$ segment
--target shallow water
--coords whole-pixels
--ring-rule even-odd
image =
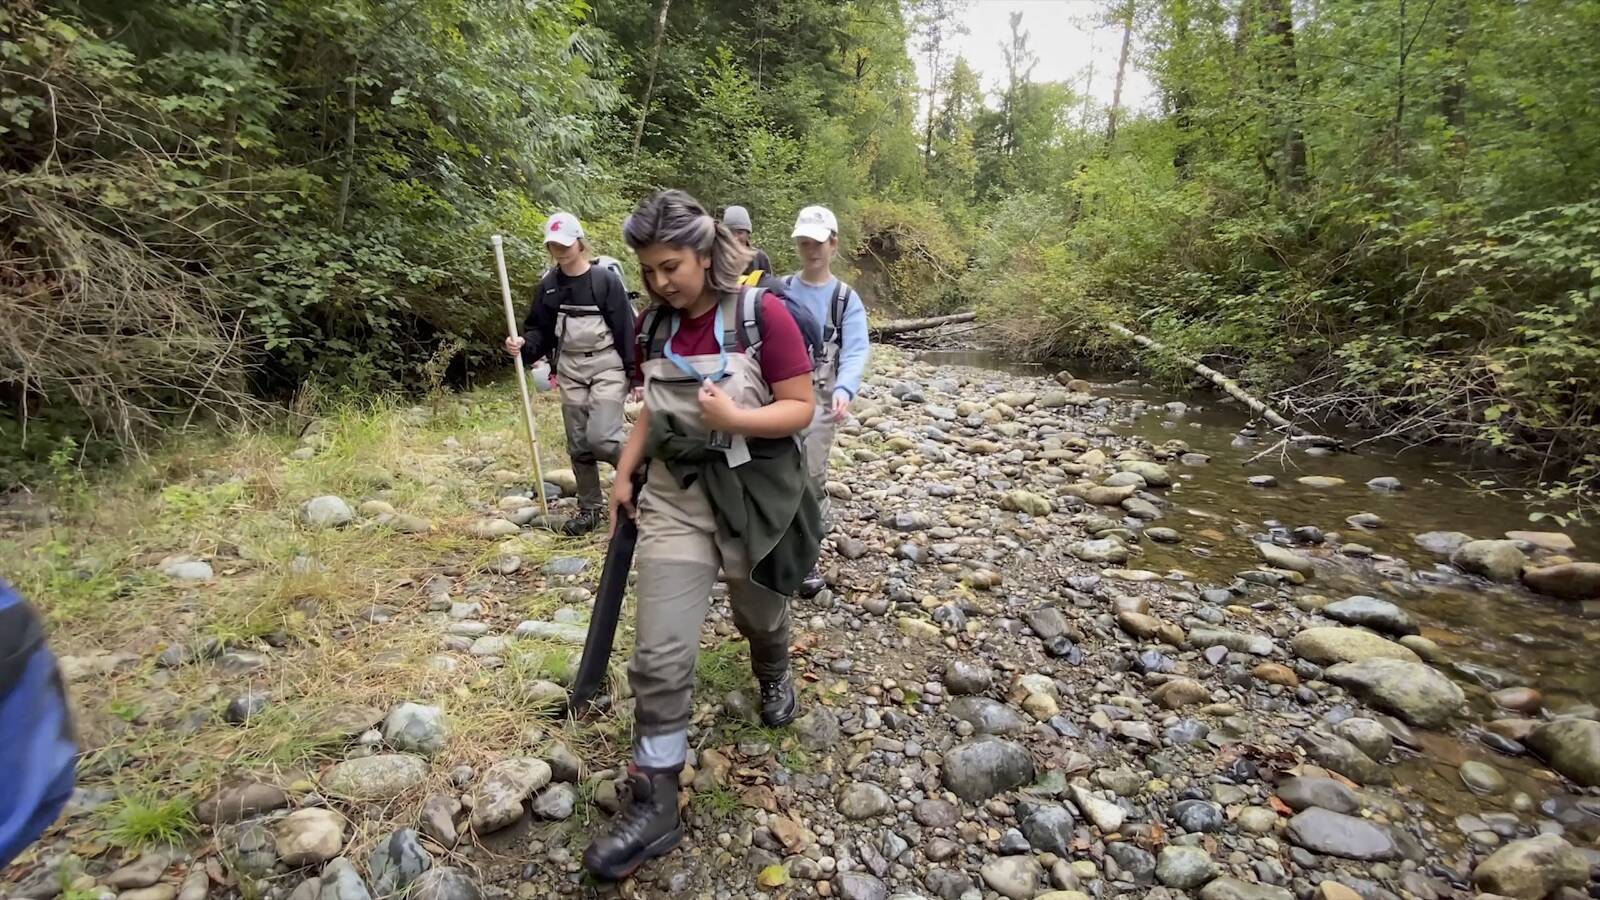
[[[1512,684],[1536,687],[1553,713],[1600,702],[1600,621],[1585,619],[1581,605],[1535,595],[1517,586],[1499,586],[1461,576],[1412,540],[1417,533],[1454,530],[1479,538],[1502,538],[1507,530],[1562,531],[1577,543],[1572,559],[1600,560],[1600,528],[1528,522],[1528,509],[1513,498],[1486,494],[1475,487],[1482,468],[1450,448],[1393,448],[1375,442],[1354,453],[1313,456],[1297,449],[1249,460],[1278,441],[1265,429],[1253,440],[1238,439],[1251,420],[1248,411],[1219,393],[1172,393],[1120,374],[1097,376],[1072,369],[1102,396],[1148,404],[1132,424],[1111,422],[1111,428],[1159,443],[1178,438],[1211,459],[1205,466],[1168,465],[1175,478],[1160,524],[1183,534],[1182,544],[1162,545],[1145,540],[1136,567],[1159,571],[1181,570],[1203,584],[1229,585],[1237,573],[1262,565],[1253,543],[1275,529],[1314,526],[1376,551],[1372,560],[1326,555],[1313,580],[1294,591],[1334,598],[1363,593],[1388,599],[1405,608],[1424,633],[1445,648],[1445,660],[1435,664],[1456,679],[1468,694],[1474,723],[1513,715],[1493,710],[1486,692]],[[1402,792],[1426,802],[1438,819],[1449,820],[1462,813],[1505,809],[1519,789],[1539,803],[1565,792],[1534,760],[1501,756],[1478,743],[1472,724],[1452,735],[1427,735],[1423,752],[1403,763]],[[1012,361],[990,351],[942,351],[919,354],[919,361],[1043,377],[1056,368]],[[1513,787],[1497,798],[1477,798],[1464,790],[1455,768],[1468,758],[1496,764]],[[1345,518],[1365,511],[1381,516],[1384,527],[1367,529],[1347,525]],[[1397,492],[1372,491],[1365,482],[1379,476],[1399,477],[1405,489]],[[1316,489],[1295,481],[1310,474],[1344,479],[1342,486]],[[1279,486],[1262,489],[1247,484],[1249,475],[1275,475]],[[1580,831],[1600,830],[1600,818],[1581,816]],[[1267,600],[1272,591],[1253,587],[1248,599]],[[1164,408],[1177,399],[1190,407],[1180,415]]]

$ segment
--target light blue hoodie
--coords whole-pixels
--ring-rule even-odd
[[[835,392],[844,391],[852,401],[858,395],[861,381],[870,356],[867,316],[863,302],[855,290],[851,289],[845,305],[844,321],[839,323],[841,346],[838,371],[835,381]],[[838,279],[832,277],[824,285],[813,285],[806,283],[798,272],[787,281],[789,296],[812,312],[826,335]]]

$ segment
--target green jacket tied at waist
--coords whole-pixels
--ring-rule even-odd
[[[646,450],[648,457],[662,461],[683,488],[697,481],[703,484],[716,516],[719,533],[744,543],[752,567],[751,580],[762,587],[785,595],[793,593],[819,558],[823,534],[820,504],[806,471],[801,448],[792,438],[747,438],[750,460],[735,468],[728,465],[724,452],[707,447],[704,432],[686,432],[672,414],[653,412]]]

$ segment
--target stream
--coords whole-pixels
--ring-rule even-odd
[[[1494,707],[1488,692],[1511,686],[1535,688],[1542,696],[1545,715],[1575,713],[1593,718],[1600,691],[1600,620],[1586,618],[1584,605],[1536,595],[1518,585],[1498,585],[1463,575],[1413,539],[1425,532],[1462,532],[1479,539],[1502,538],[1509,531],[1561,531],[1577,546],[1564,554],[1576,560],[1600,560],[1600,528],[1549,523],[1530,523],[1522,503],[1476,489],[1483,468],[1459,452],[1435,447],[1400,449],[1373,442],[1357,452],[1315,456],[1297,449],[1246,462],[1277,442],[1277,434],[1264,430],[1249,438],[1250,413],[1220,392],[1169,392],[1122,373],[1086,373],[1068,365],[1101,396],[1144,405],[1131,426],[1115,421],[1111,428],[1159,443],[1177,438],[1211,459],[1205,465],[1177,467],[1165,515],[1157,524],[1182,533],[1182,544],[1143,543],[1138,567],[1160,572],[1182,571],[1201,583],[1229,585],[1239,573],[1262,565],[1253,544],[1309,525],[1326,532],[1329,545],[1358,543],[1372,549],[1372,556],[1324,555],[1313,580],[1291,590],[1296,597],[1313,593],[1336,599],[1359,594],[1383,598],[1403,607],[1426,636],[1445,650],[1437,665],[1466,691],[1473,723],[1449,733],[1416,731],[1417,752],[1405,756],[1395,779],[1401,790],[1424,802],[1441,826],[1440,843],[1458,843],[1492,825],[1495,811],[1540,812],[1589,837],[1600,836],[1600,800],[1568,794],[1561,781],[1532,757],[1497,754],[1480,740],[1482,722],[1516,715]],[[1017,363],[991,351],[954,350],[919,353],[922,362],[1041,377],[1060,367]],[[1457,768],[1468,759],[1490,763],[1509,781],[1510,789],[1492,798],[1473,795],[1463,784]],[[1366,512],[1382,517],[1381,528],[1354,527],[1345,519]],[[1296,479],[1316,475],[1343,479],[1337,487],[1309,487]],[[1399,478],[1403,490],[1377,491],[1366,483],[1378,477]],[[1272,590],[1252,585],[1245,602],[1263,602]],[[1273,475],[1276,487],[1254,487],[1250,476]]]

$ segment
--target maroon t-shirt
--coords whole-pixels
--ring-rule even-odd
[[[769,386],[791,378],[811,373],[813,369],[808,348],[800,330],[783,299],[769,291],[762,297],[762,343],[760,357],[762,376]],[[722,335],[715,330],[716,306],[697,317],[684,317],[671,343],[672,350],[683,357],[720,354]],[[635,332],[643,336],[643,320],[642,315]],[[658,327],[671,328],[670,319],[664,319]]]

